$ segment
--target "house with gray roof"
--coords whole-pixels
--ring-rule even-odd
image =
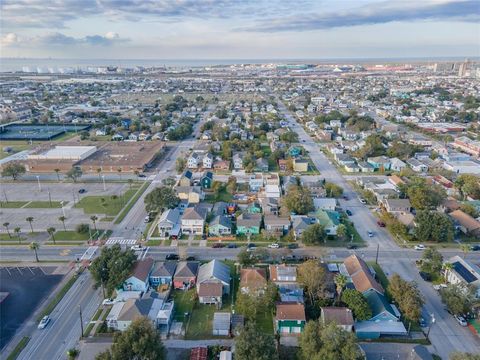
[[[224,215],[218,215],[214,217],[214,218],[210,223],[208,227],[208,235],[211,236],[221,236],[230,235],[232,231],[232,222],[230,218]]]
[[[173,261],[167,261],[163,262],[155,262],[153,269],[150,274],[149,280],[152,287],[156,287],[160,285],[166,284],[170,284],[173,282],[173,278],[177,266],[177,262]]]
[[[168,209],[161,214],[158,224],[159,236],[161,238],[179,237],[181,234],[180,211],[177,207],[173,209]]]
[[[222,285],[223,294],[230,294],[230,267],[224,263],[215,259],[211,261],[200,266],[198,273],[197,282],[197,292],[200,284],[214,283],[218,283]]]

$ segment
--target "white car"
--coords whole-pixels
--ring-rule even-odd
[[[144,248],[140,245],[133,245],[131,248],[131,250],[136,251],[142,251]]]
[[[374,235],[372,231],[368,231],[367,233],[369,237],[373,237]]]
[[[38,325],[38,329],[43,329],[47,326],[51,319],[49,319],[51,318],[47,315],[43,317]]]
[[[268,248],[274,249],[278,249],[280,247],[278,243],[272,243],[274,244],[270,244],[269,243]]]
[[[457,321],[461,326],[466,327],[468,325],[467,322],[464,317],[463,317],[459,315],[454,315],[454,316]]]
[[[113,298],[106,298],[108,299],[104,299],[102,303],[102,305],[113,305],[115,302]]]
[[[363,204],[367,204],[366,200],[362,198],[358,200]]]
[[[424,250],[427,248],[422,244],[417,244],[419,245],[415,245],[414,248],[416,250]]]

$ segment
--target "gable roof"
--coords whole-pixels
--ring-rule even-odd
[[[164,262],[156,262],[150,276],[157,277],[172,277],[174,276],[177,265],[178,264],[174,261],[166,261]]]
[[[263,287],[267,284],[266,275],[266,270],[261,268],[245,268],[241,269],[240,276],[240,287],[244,288],[242,287],[253,289],[258,289]]]
[[[118,316],[118,321],[132,321],[138,318],[148,315],[152,306],[154,299],[150,298],[148,299],[128,299],[125,303],[120,312]]]
[[[232,222],[230,218],[224,215],[218,215],[214,217],[214,219],[210,222],[210,226],[219,225],[224,226],[222,227],[232,228]]]
[[[198,285],[198,296],[201,297],[211,296],[212,297],[221,297],[223,292],[223,288],[221,283],[202,283]]]
[[[480,229],[480,222],[468,214],[467,214],[461,210],[458,209],[450,213],[449,215],[462,226],[466,228],[469,231],[474,231],[478,229]]]
[[[198,272],[199,263],[194,261],[182,261],[178,263],[175,273],[174,278],[180,278],[184,277],[187,278],[196,277]]]
[[[210,280],[218,280],[229,285],[230,281],[230,267],[222,262],[216,259],[213,260],[200,266],[198,273],[197,283],[201,283]]]
[[[137,261],[135,265],[131,276],[143,281],[147,278],[152,268],[154,261],[152,258],[145,258],[147,259]]]
[[[280,303],[276,305],[276,320],[297,320],[306,321],[305,309],[303,304]]]
[[[171,224],[175,224],[178,223],[180,216],[180,212],[178,208],[173,208],[175,209],[169,209],[163,212],[161,216],[160,215],[159,223],[167,222]]]
[[[207,212],[205,208],[197,207],[190,207],[186,209],[185,210],[182,219],[183,220],[205,220],[206,216],[206,212]]]
[[[369,291],[363,295],[372,311],[372,317],[375,317],[383,312],[387,312],[396,318],[397,316],[395,312],[391,305],[387,300],[385,296],[375,291]]]
[[[350,276],[353,283],[356,289],[362,293],[370,289],[374,289],[380,293],[380,294],[384,294],[384,290],[380,284],[376,281],[370,271],[368,266],[363,259],[359,258],[357,255],[353,254],[344,260],[344,264],[347,271]]]

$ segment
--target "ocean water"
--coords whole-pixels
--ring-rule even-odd
[[[80,59],[28,58],[0,58],[0,72],[11,72],[22,71],[23,67],[28,67],[32,70],[39,68],[43,69],[47,72],[49,68],[57,70],[60,68],[85,69],[89,67],[97,67],[116,66],[126,68],[133,68],[137,66],[148,67],[160,67],[164,66],[170,68],[187,68],[219,65],[250,64],[262,64],[275,63],[279,64],[292,63],[307,63],[311,64],[332,63],[350,64],[365,63],[387,63],[398,62],[402,63],[413,62],[446,61],[463,61],[466,57],[452,57],[450,58],[396,58],[357,59],[353,58],[323,59],[186,59]]]

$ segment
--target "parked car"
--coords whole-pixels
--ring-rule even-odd
[[[47,315],[43,317],[38,325],[38,329],[44,329],[49,323],[51,319],[49,319],[51,318]]]
[[[225,247],[225,244],[224,244],[220,242],[216,242],[218,243],[214,243],[212,246],[212,248],[221,248]]]
[[[427,325],[425,320],[422,316],[419,321],[419,323],[420,327],[424,328],[428,326]]]
[[[115,302],[113,298],[106,298],[108,299],[104,299],[102,303],[102,305],[113,305]]]
[[[357,247],[359,246],[352,244],[351,244],[347,246],[347,249],[351,249],[351,250],[359,248]]]
[[[430,282],[432,279],[431,274],[430,274],[426,272],[420,271],[419,273],[421,277],[424,281]]]
[[[268,247],[269,248],[273,249],[277,249],[281,246],[277,243],[271,243],[273,244],[269,244]]]
[[[365,199],[361,198],[359,199],[362,204],[367,204],[367,201]]]
[[[149,223],[151,220],[150,216],[147,215],[144,219],[144,223]]]
[[[176,254],[169,254],[166,256],[166,260],[179,260],[179,256]]]
[[[475,245],[471,246],[470,250],[473,251],[480,251],[480,245]]]
[[[373,232],[369,230],[368,232],[367,230],[367,233],[369,237],[373,237],[374,235],[374,233]]]
[[[383,227],[387,226],[386,225],[385,223],[379,220],[380,221],[377,221],[378,226]]]
[[[169,157],[165,160],[167,161],[171,161],[171,158]]]
[[[81,194],[86,193],[86,189],[82,188],[78,190],[78,194],[79,193]]]
[[[298,248],[298,244],[294,243],[290,244],[288,244],[288,248],[291,249],[296,249]]]
[[[350,199],[345,195],[343,195],[343,199],[347,201]]]
[[[195,256],[188,256],[186,259],[186,261],[195,261],[196,260]]]
[[[254,248],[257,246],[253,243],[249,243],[248,245],[247,243],[247,248]]]
[[[144,174],[139,174],[138,177],[141,178],[146,178],[146,175]]]
[[[422,244],[417,244],[419,245],[415,245],[414,248],[416,250],[424,250],[427,248]]]
[[[143,249],[142,245],[133,245],[132,247],[131,245],[131,250],[136,251],[143,251],[144,247]]]
[[[352,216],[354,214],[349,210],[348,209],[345,211],[348,216]]]
[[[231,243],[230,242],[227,246],[227,248],[237,248],[237,244]]]
[[[454,315],[454,317],[461,326],[466,327],[468,325],[467,322],[463,316],[458,315]]]

